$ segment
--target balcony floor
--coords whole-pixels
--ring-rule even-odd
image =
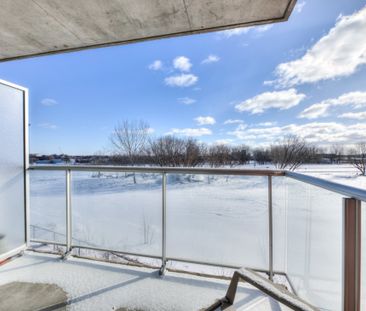
[[[35,310],[32,306],[32,291],[25,288],[27,295],[13,294],[17,285],[22,284],[13,282],[23,282],[47,284],[43,291],[48,295],[40,295],[36,302],[47,308],[42,310],[126,310],[131,311],[162,310],[199,310],[212,304],[215,300],[224,296],[228,286],[228,281],[169,272],[163,277],[159,276],[157,270],[91,261],[72,257],[65,261],[60,260],[58,256],[26,252],[23,256],[0,266],[0,300],[4,303],[0,304],[0,310],[20,310],[20,306],[26,306],[23,310]],[[246,284],[241,284],[238,290],[235,307],[239,310],[289,310],[256,289]],[[54,306],[49,308],[51,299]]]

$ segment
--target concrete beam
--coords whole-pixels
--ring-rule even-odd
[[[152,39],[221,30],[231,28],[278,22],[287,20],[290,15],[295,4],[296,0],[152,0],[36,0],[29,1],[21,0],[2,0],[0,6],[0,61],[9,60],[33,56],[71,51],[103,46],[122,44]]]

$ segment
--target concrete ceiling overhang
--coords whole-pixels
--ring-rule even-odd
[[[0,61],[3,61],[53,53],[58,53],[111,45],[123,44],[152,39],[221,30],[232,28],[286,21],[289,17],[295,4],[296,0],[2,0],[0,4]]]

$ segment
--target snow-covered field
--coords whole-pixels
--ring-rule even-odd
[[[223,264],[268,269],[268,190],[266,177],[250,177],[191,175],[168,175],[167,196],[167,256]],[[320,307],[331,310],[341,309],[342,241],[342,196],[285,177],[273,177],[275,269],[287,272],[299,294]],[[72,176],[72,221],[74,244],[91,245],[104,248],[149,255],[160,256],[162,251],[162,203],[161,176],[157,174],[136,174],[137,184],[133,184],[133,175],[123,173],[74,172]],[[31,224],[39,227],[32,230],[33,235],[39,239],[65,241],[65,177],[64,172],[31,171]],[[306,165],[297,171],[332,181],[366,189],[366,177],[359,176],[353,167],[346,165]],[[170,263],[175,268],[194,269],[191,264]],[[224,273],[224,270],[210,268],[212,273]],[[155,260],[145,259],[145,263],[160,264]],[[39,228],[47,228],[49,232]]]

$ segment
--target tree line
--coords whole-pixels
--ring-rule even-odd
[[[110,138],[114,150],[113,155],[113,163],[123,165],[155,165],[163,167],[195,167],[200,166],[219,167],[223,166],[230,167],[246,164],[250,161],[260,164],[273,164],[276,168],[294,170],[305,163],[320,163],[326,154],[331,163],[339,163],[344,160],[352,164],[362,175],[366,175],[366,143],[358,143],[350,151],[339,145],[333,145],[327,153],[316,145],[294,135],[289,135],[267,147],[253,149],[246,145],[233,146],[222,144],[207,145],[192,138],[184,138],[168,135],[155,138],[151,137],[149,124],[143,121],[135,122],[125,120],[116,126]]]

